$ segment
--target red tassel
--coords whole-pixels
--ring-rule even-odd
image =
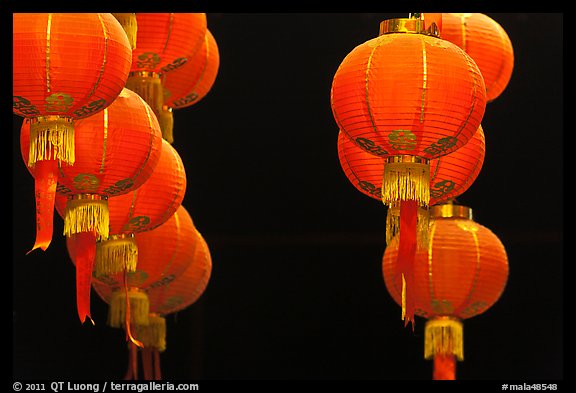
[[[397,265],[398,271],[398,275],[402,277],[402,318],[405,322],[406,327],[410,321],[412,324],[412,328],[414,331],[414,304],[413,287],[414,279],[413,268],[415,257],[417,242],[417,224],[418,202],[413,200],[400,201],[400,225],[399,238],[398,261]]]
[[[153,348],[154,362],[154,376],[155,380],[159,381],[162,380],[161,371],[160,358],[160,354],[159,350],[155,348],[154,350]]]
[[[455,373],[456,363],[454,355],[441,355],[439,354],[434,357],[434,361],[433,380],[455,380]]]
[[[91,317],[90,310],[91,281],[96,251],[96,236],[94,232],[79,232],[74,234],[76,246],[76,280],[77,306],[78,316],[83,324],[87,316],[94,325],[94,322]]]
[[[36,162],[34,175],[35,183],[36,222],[36,238],[34,246],[27,254],[40,247],[44,252],[49,246],[53,236],[53,221],[56,191],[58,175],[58,165],[56,160],[41,160]]]
[[[153,380],[153,359],[151,350],[148,348],[144,348],[140,350],[144,380]]]

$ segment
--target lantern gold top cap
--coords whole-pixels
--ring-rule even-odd
[[[473,213],[471,208],[465,206],[452,204],[451,202],[446,204],[434,205],[430,207],[429,213],[431,218],[462,218],[466,219],[473,220]]]
[[[395,19],[391,19],[385,20],[380,23],[380,31],[379,35],[394,33],[406,33],[430,35],[436,37],[440,37],[440,32],[436,24],[432,23],[427,28],[425,20],[417,18],[397,18]]]

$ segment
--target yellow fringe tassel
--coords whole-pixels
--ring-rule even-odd
[[[132,288],[128,292],[128,297],[130,304],[130,322],[132,326],[149,325],[149,300],[148,296],[145,292]],[[121,288],[112,292],[108,312],[108,325],[117,328],[125,328],[126,308],[126,295],[124,289]]]
[[[430,168],[428,163],[408,162],[387,162],[384,167],[384,173],[382,187],[382,202],[387,205],[395,201],[408,200],[416,200],[420,206],[428,206],[430,198],[429,181],[430,183]]]
[[[164,317],[154,314],[149,314],[149,324],[146,326],[141,325],[135,326],[133,332],[135,338],[142,342],[145,348],[157,349],[161,352],[165,351],[166,347],[166,321]]]
[[[96,244],[96,254],[94,268],[94,274],[98,277],[104,275],[112,275],[124,271],[133,273],[136,269],[138,257],[138,250],[136,242],[133,236],[129,237],[117,237],[113,235],[106,240],[102,240]]]
[[[37,161],[55,159],[70,165],[73,165],[75,161],[75,144],[73,119],[59,116],[36,117],[30,121],[30,138],[28,166],[32,168]]]
[[[76,233],[95,231],[97,240],[106,239],[109,235],[109,217],[108,204],[106,199],[69,199],[66,204],[64,216],[64,235],[68,237]]]
[[[172,145],[174,141],[173,134],[174,121],[173,114],[173,109],[165,105],[164,105],[158,117],[158,119],[162,132],[163,138]]]
[[[418,250],[424,250],[428,248],[429,240],[429,230],[430,218],[429,209],[426,207],[419,207],[417,219],[417,244]],[[388,245],[391,241],[400,231],[400,202],[392,202],[388,208],[386,219],[386,244]]]
[[[424,355],[425,359],[433,359],[437,354],[446,355],[454,355],[460,361],[464,360],[463,339],[463,326],[462,322],[456,319],[447,317],[437,317],[427,321],[425,327],[425,351]]]
[[[151,108],[154,113],[155,113],[158,118],[163,108],[163,90],[161,80],[159,74],[151,72],[130,72],[129,76],[126,83],[126,88],[138,94]]]
[[[113,13],[114,17],[119,21],[127,35],[132,50],[136,49],[137,29],[137,19],[135,13]]]

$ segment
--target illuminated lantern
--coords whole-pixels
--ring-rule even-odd
[[[451,153],[435,159],[430,160],[430,206],[445,202],[462,194],[472,185],[480,173],[485,158],[485,137],[481,125],[472,138],[461,148]],[[347,178],[354,186],[358,190],[364,194],[376,200],[381,201],[383,176],[385,163],[385,159],[362,150],[341,132],[338,136],[338,155],[341,166]],[[388,209],[386,231],[387,244],[397,234],[399,223],[399,208],[392,204]],[[418,221],[418,225],[428,225],[427,214],[421,214]],[[426,231],[418,231],[418,233],[428,233],[426,226]]]
[[[158,163],[149,179],[141,186],[135,190],[128,193],[108,198],[109,224],[109,237],[98,241],[96,245],[96,252],[94,270],[94,275],[114,274],[125,270],[129,272],[135,271],[138,257],[138,249],[134,238],[134,234],[154,229],[168,220],[181,205],[186,191],[186,175],[182,160],[177,151],[166,141],[162,139],[162,152]],[[61,196],[56,198],[56,206],[59,213],[63,217],[66,203],[66,196]]]
[[[144,379],[160,379],[161,375],[159,354],[166,350],[166,316],[183,310],[195,303],[205,291],[211,275],[212,262],[208,246],[201,234],[197,231],[196,238],[198,244],[195,248],[192,260],[183,274],[176,278],[170,283],[147,290],[149,302],[149,309],[148,324],[144,325],[140,324],[134,326],[132,333],[135,339],[142,343],[143,347],[139,349],[141,356],[144,375]],[[93,287],[98,295],[109,305],[111,300],[114,288],[99,282],[94,282]],[[129,365],[126,379],[136,379],[137,371],[132,367],[135,363],[137,345],[130,343],[129,356]],[[162,264],[166,262],[161,260],[156,262]]]
[[[190,57],[200,50],[203,43],[207,28],[206,13],[136,13],[137,27],[137,46],[132,52],[132,65],[128,79],[126,83],[126,87],[136,92],[149,104],[157,116],[161,114],[163,103],[163,95],[160,75],[177,69],[188,62]]]
[[[400,239],[399,268],[405,281],[402,313],[405,324],[413,320],[413,299],[410,293],[414,252],[421,244],[417,242],[416,227],[418,208],[429,206],[430,160],[446,155],[462,147],[471,139],[481,123],[486,108],[486,91],[482,75],[472,58],[456,45],[439,37],[436,24],[426,26],[424,20],[416,18],[386,20],[381,23],[379,36],[357,46],[345,57],[334,75],[330,96],[333,115],[340,130],[361,148],[370,153],[384,158],[386,162],[383,178],[382,200],[386,205],[400,203]]]
[[[487,101],[491,102],[501,95],[507,86],[511,78],[514,66],[514,55],[512,43],[508,35],[501,25],[487,15],[480,13],[441,13],[442,25],[440,33],[441,38],[449,41],[460,47],[474,60],[482,74],[486,88]],[[425,21],[429,14],[423,14]]]
[[[207,29],[202,48],[182,66],[171,72],[164,73],[161,77],[164,97],[164,104],[159,119],[164,134],[164,138],[173,144],[173,110],[189,107],[201,101],[208,93],[212,88],[217,76],[220,61],[218,47],[215,39],[211,32]]]
[[[434,359],[434,379],[455,379],[455,361],[464,359],[463,344],[463,327],[462,320],[481,314],[487,310],[500,298],[507,282],[509,270],[506,250],[497,236],[487,228],[475,222],[472,217],[472,210],[465,206],[450,204],[443,204],[430,207],[430,236],[428,250],[416,253],[414,273],[415,314],[427,319],[425,330],[425,359]],[[383,275],[387,290],[395,301],[400,305],[402,287],[401,278],[397,273],[398,238],[396,236],[387,247],[383,259]]]
[[[26,165],[35,171],[35,187],[37,218],[44,217],[45,221],[36,221],[37,238],[32,250],[39,248],[46,250],[51,242],[54,199],[49,200],[47,196],[54,195],[57,182],[57,165],[73,165],[78,154],[75,150],[75,121],[89,116],[101,111],[113,102],[125,86],[132,62],[131,49],[126,35],[118,21],[109,13],[14,13],[13,18],[13,113],[25,118],[30,130],[30,141],[27,145]]]
[[[83,323],[86,316],[90,317],[90,284],[95,254],[96,240],[109,238],[109,223],[108,198],[128,193],[143,185],[150,177],[159,161],[162,147],[162,138],[160,128],[155,116],[146,102],[135,93],[124,88],[115,101],[101,112],[77,121],[75,126],[77,159],[74,166],[63,165],[59,169],[57,192],[67,197],[64,215],[64,233],[66,237],[74,236],[83,244],[76,260],[78,313]],[[21,151],[25,162],[27,158],[30,130],[29,122],[24,122],[21,129]],[[34,168],[30,168],[32,175],[36,177]]]

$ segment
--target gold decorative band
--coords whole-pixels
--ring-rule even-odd
[[[466,219],[473,220],[473,213],[471,208],[465,206],[459,205],[455,205],[451,203],[444,204],[434,205],[430,207],[430,218],[462,218]]]
[[[132,71],[130,72],[129,73],[129,78],[132,77],[145,77],[160,78],[160,74],[156,72],[148,71]]]
[[[117,240],[122,239],[133,238],[136,236],[132,233],[120,233],[122,234],[118,234],[110,235],[107,240]]]
[[[97,194],[85,194],[79,193],[81,194],[73,194],[68,196],[69,201],[70,200],[107,200],[108,198],[109,197]]]
[[[45,122],[56,122],[54,121],[62,122],[66,122],[72,124],[73,124],[74,120],[73,118],[59,115],[47,115],[43,116],[38,116],[31,118],[30,119],[30,125]]]
[[[406,33],[430,35],[436,37],[440,37],[440,32],[436,24],[433,23],[427,28],[424,20],[415,18],[398,18],[396,19],[391,19],[385,20],[380,23],[380,31],[379,35],[394,33]]]
[[[409,155],[393,155],[395,156],[390,156],[385,158],[385,163],[414,163],[429,164],[430,160],[429,159],[417,156]]]

